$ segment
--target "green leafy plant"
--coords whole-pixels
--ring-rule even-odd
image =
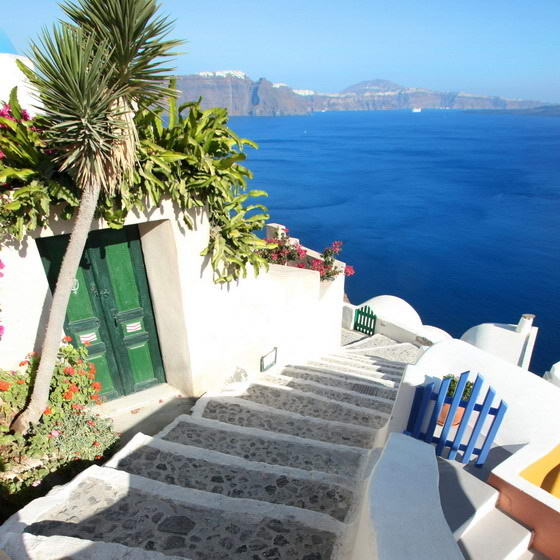
[[[443,379],[451,379],[447,394],[447,397],[454,397],[457,387],[459,380],[459,376],[455,376],[451,374],[443,376]],[[462,395],[461,400],[468,400],[472,394],[473,387],[473,383],[471,381],[467,381]]]
[[[252,176],[251,171],[241,164],[246,158],[245,147],[258,147],[252,141],[238,137],[229,127],[227,110],[218,108],[201,111],[200,101],[178,105],[172,96],[166,109],[143,109],[136,114],[135,120],[139,138],[137,162],[132,179],[111,195],[101,191],[97,212],[113,228],[121,228],[131,211],[142,211],[159,205],[167,198],[178,207],[186,227],[193,226],[188,210],[195,208],[207,208],[211,228],[210,241],[203,255],[209,255],[217,282],[227,282],[246,275],[248,265],[257,271],[268,263],[257,251],[267,244],[254,233],[263,228],[269,217],[265,205],[248,203],[249,199],[266,197],[267,193],[261,190],[247,190],[247,182]],[[15,115],[24,115],[15,90],[10,95],[9,118],[0,119],[0,172],[0,227],[4,241],[14,238],[21,240],[28,232],[46,225],[51,218],[71,219],[75,214],[80,204],[80,195],[69,174],[57,171],[52,162],[53,156],[41,131],[41,118],[26,120]]]

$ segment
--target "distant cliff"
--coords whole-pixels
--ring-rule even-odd
[[[530,109],[543,105],[539,102],[478,95],[461,92],[441,92],[420,88],[410,88],[384,80],[374,80],[361,82],[345,89],[339,93],[318,93],[311,90],[294,90],[285,84],[273,83],[264,78],[254,81],[241,71],[223,71],[181,76],[178,80],[178,87],[182,92],[182,102],[203,98],[203,107],[226,107],[231,115],[271,116],[307,114],[313,112],[338,111],[411,109],[417,107],[424,109],[444,109],[479,110]]]

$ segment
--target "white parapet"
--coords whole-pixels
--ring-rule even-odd
[[[438,558],[449,560],[459,560],[463,558],[442,512],[438,486],[439,474],[435,455],[432,446],[404,435],[393,433],[390,437],[368,481],[360,516],[352,554],[347,557],[353,560],[432,560]]]
[[[528,369],[538,331],[537,327],[532,326],[534,318],[533,314],[523,314],[517,324],[485,323],[471,327],[461,336],[462,340],[524,369]]]

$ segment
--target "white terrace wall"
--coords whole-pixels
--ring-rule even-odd
[[[318,272],[274,265],[256,277],[250,271],[248,277],[227,285],[218,285],[213,282],[213,272],[208,259],[199,255],[208,243],[209,225],[205,211],[193,211],[194,230],[186,229],[169,202],[145,215],[130,215],[126,225],[138,223],[167,381],[187,394],[197,396],[209,390],[217,390],[228,380],[253,375],[259,371],[260,357],[277,347],[280,364],[315,354],[340,344],[340,329],[345,278],[341,276],[332,282],[320,282]],[[7,330],[0,344],[0,367],[13,369],[30,350],[39,350],[51,298],[46,276],[34,238],[70,232],[71,224],[67,222],[54,222],[49,229],[28,237],[21,245],[1,248],[0,257],[6,265],[4,278],[0,279],[1,319]],[[100,220],[93,225],[92,230],[108,227]]]

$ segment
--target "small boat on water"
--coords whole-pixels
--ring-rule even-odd
[[[419,113],[423,110],[419,107],[414,107],[413,109],[412,107],[412,112],[415,113]]]

